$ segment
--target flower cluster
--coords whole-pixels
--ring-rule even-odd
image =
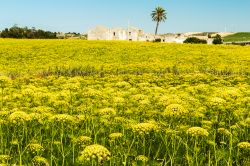
[[[12,145],[18,145],[19,143],[17,139],[13,139],[10,143]]]
[[[241,95],[238,89],[234,88],[227,88],[223,89],[220,89],[220,93],[219,91],[221,97],[226,98],[234,98],[234,99],[240,96]]]
[[[220,107],[225,105],[226,103],[227,102],[223,99],[218,97],[214,97],[209,100],[209,104],[213,107]]]
[[[122,97],[114,97],[113,101],[114,101],[115,104],[121,104],[125,103],[125,99]]]
[[[116,85],[118,88],[129,88],[130,87],[130,83],[124,81],[122,82],[117,82]]]
[[[241,149],[250,150],[250,143],[248,142],[240,142],[240,144],[239,142],[237,146]]]
[[[141,123],[133,125],[132,126],[133,133],[134,132],[141,134],[139,135],[148,134],[152,131],[156,131],[158,130],[158,126],[156,124],[152,123]]]
[[[66,123],[74,123],[76,119],[72,116],[71,115],[63,114],[58,114],[53,116],[49,119],[52,120],[53,122]]]
[[[192,127],[187,130],[187,134],[193,136],[206,136],[206,138],[209,134],[207,130],[203,128],[199,127]]]
[[[29,148],[30,152],[35,153],[44,151],[43,145],[42,147],[41,145],[36,143],[31,143],[33,144],[29,144]]]
[[[103,108],[105,109],[98,110],[98,114],[101,115],[110,115],[111,116],[116,115],[116,110],[112,108]]]
[[[109,137],[111,140],[115,140],[120,138],[124,136],[123,135],[122,133],[111,133],[109,136]]]
[[[9,82],[10,84],[10,79],[8,77],[4,76],[0,76],[0,88],[5,88],[6,87]]]
[[[5,162],[11,159],[12,158],[8,155],[0,155],[0,161]]]
[[[30,120],[30,116],[26,113],[22,111],[17,111],[13,113],[9,116],[9,122],[14,124],[18,124],[25,123],[25,122]]]
[[[101,145],[95,144],[94,145],[90,145],[85,148],[81,153],[81,157],[80,155],[79,160],[80,162],[84,162],[92,160],[97,160],[98,162],[102,162],[108,160],[109,160],[109,158],[111,154],[108,149]]]
[[[164,112],[163,111],[163,116],[170,117],[174,117],[172,116],[179,117],[185,115],[188,113],[188,109],[187,111],[182,105],[178,104],[172,104],[168,106],[167,106]]]
[[[160,97],[158,102],[160,102],[158,103],[164,106],[167,106],[173,104],[181,104],[183,102],[179,97],[174,95],[169,95],[171,96],[162,96]]]
[[[140,155],[136,157],[135,160],[138,161],[147,162],[149,160],[148,157],[147,157],[143,155]]]
[[[250,127],[250,118],[246,118],[248,119],[245,119],[245,123],[247,127]]]
[[[57,146],[62,145],[62,142],[60,141],[53,141],[52,144]]]
[[[226,136],[230,136],[231,135],[230,131],[224,128],[218,128],[218,130],[217,130],[219,134],[225,135]]]
[[[95,89],[89,88],[88,87],[84,93],[84,96],[92,98],[94,98],[102,95],[101,91]]]
[[[212,121],[204,120],[201,122],[203,125],[212,126],[213,124],[213,122]]]
[[[47,159],[43,157],[39,156],[35,156],[32,160],[33,165],[36,166],[49,166],[49,163]]]
[[[31,121],[36,121],[42,124],[43,122],[44,124],[44,120],[45,116],[42,114],[36,113],[33,113],[29,114],[29,116]]]
[[[92,140],[90,137],[86,136],[81,136],[73,140],[74,142],[80,145],[87,145],[91,144]]]

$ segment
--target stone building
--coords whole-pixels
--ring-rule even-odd
[[[154,40],[154,36],[150,34],[146,33],[141,29],[133,27],[123,28],[109,28],[102,26],[98,26],[93,29],[88,31],[88,40],[112,40],[131,41],[152,41]]]

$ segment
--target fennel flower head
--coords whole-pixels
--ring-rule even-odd
[[[152,123],[140,123],[138,124],[132,125],[132,128],[133,132],[137,133],[141,135],[148,134],[152,131],[156,131],[158,130],[158,126],[156,124]]]
[[[209,104],[213,107],[221,107],[225,105],[226,104],[226,100],[223,99],[218,97],[214,97],[209,100]]]
[[[107,115],[112,116],[116,115],[116,110],[112,108],[105,108],[98,111],[99,116],[100,115]]]
[[[47,159],[43,157],[39,156],[35,156],[32,160],[33,165],[36,166],[49,166],[49,163]]]
[[[248,119],[245,119],[245,123],[247,127],[250,127],[250,118],[246,118]]]
[[[14,139],[9,143],[12,145],[18,145],[19,143],[20,142],[16,139]]]
[[[15,111],[17,112],[13,112],[9,117],[9,122],[15,124],[25,123],[25,122],[30,120],[30,116],[26,113],[22,111]]]
[[[207,130],[203,128],[199,127],[192,127],[188,129],[186,133],[189,135],[194,136],[203,136],[207,137],[209,134]]]
[[[226,136],[230,136],[231,135],[230,131],[224,128],[220,128],[216,131],[218,131],[218,133]]]
[[[182,105],[178,104],[170,104],[170,105],[166,107],[165,111],[163,112],[163,116],[170,117],[179,117],[187,114],[188,112],[189,111],[185,109]]]
[[[8,85],[7,84],[11,83],[9,82],[11,81],[9,77],[4,76],[0,76],[0,88],[4,88]]]
[[[90,137],[86,136],[79,136],[78,138],[74,139],[74,141],[76,144],[83,145],[88,145],[92,143],[92,139]]]
[[[68,124],[73,123],[77,120],[72,116],[67,114],[58,114],[53,116],[52,116],[50,120],[52,120],[53,122],[66,123],[70,123]]]
[[[12,158],[8,155],[0,155],[0,161],[5,162],[11,159]]]
[[[114,103],[117,104],[121,104],[125,103],[125,99],[122,97],[114,97],[113,100]]]
[[[43,114],[37,113],[33,113],[29,114],[29,116],[31,121],[36,121],[42,124],[43,122],[44,124],[44,120],[45,116]]]
[[[168,106],[172,104],[180,104],[184,102],[179,98],[179,97],[175,95],[170,95],[172,96],[161,96],[159,99],[159,104],[163,105],[164,106]]]
[[[136,157],[135,160],[138,161],[147,162],[149,160],[148,157],[147,157],[143,155],[140,155]]]
[[[248,142],[239,142],[241,143],[237,143],[239,144],[237,145],[240,149],[245,150],[250,150],[250,143]]]
[[[79,157],[79,161],[82,162],[86,162],[92,160],[97,160],[98,162],[102,162],[108,160],[109,160],[109,159],[111,155],[111,154],[108,149],[101,145],[95,144],[94,145],[90,145],[85,147],[85,149],[81,152],[81,156]]]
[[[130,83],[123,81],[121,82],[117,82],[115,86],[119,88],[123,88],[127,89],[131,87]]]
[[[123,134],[121,133],[111,133],[109,136],[110,139],[112,140],[116,140],[123,137]]]
[[[33,153],[40,152],[44,151],[44,149],[42,145],[35,143],[31,143],[33,144],[29,144],[29,150]]]

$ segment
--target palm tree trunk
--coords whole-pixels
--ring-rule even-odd
[[[159,23],[157,20],[157,23],[155,31],[155,35],[157,35],[158,31]]]

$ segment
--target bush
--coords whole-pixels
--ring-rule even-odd
[[[153,41],[155,42],[161,42],[161,40],[162,39],[158,38]]]
[[[213,41],[213,44],[223,44],[223,41],[220,35],[218,34],[217,34]]]
[[[198,44],[207,44],[207,42],[208,41],[204,40],[194,37],[189,37],[191,38],[187,38],[184,42],[185,43]]]

